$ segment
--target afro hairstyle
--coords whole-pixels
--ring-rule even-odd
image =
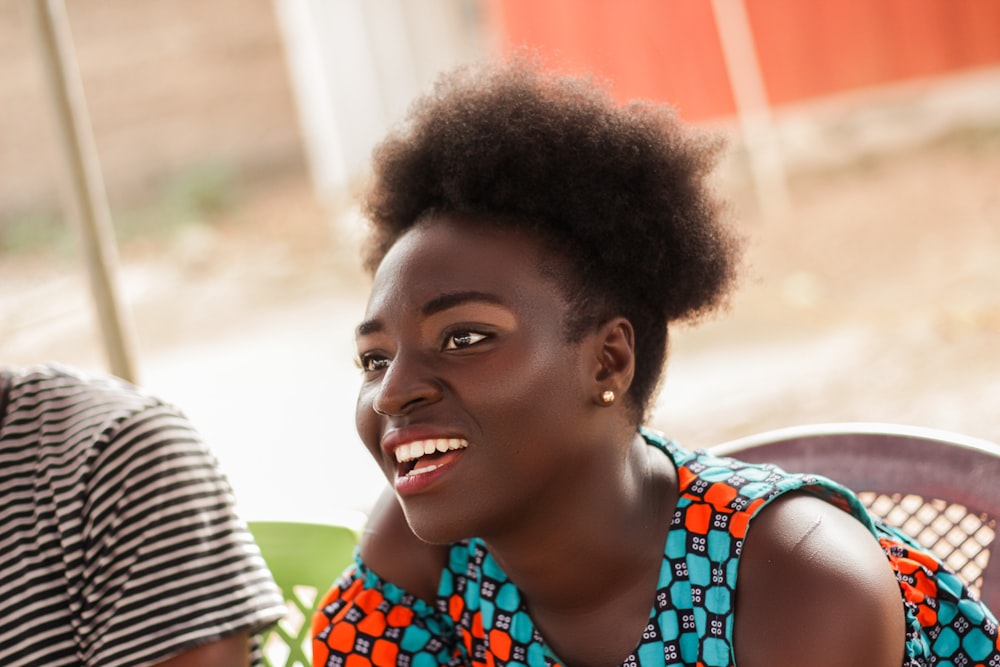
[[[524,57],[463,67],[442,75],[430,92],[414,101],[405,120],[374,149],[371,181],[362,203],[371,231],[364,265],[372,273],[395,241],[411,227],[442,213],[458,214],[470,223],[519,227],[536,235],[569,269],[558,273],[570,307],[567,335],[571,341],[616,314],[628,318],[635,331],[636,370],[628,394],[638,422],[644,421],[667,359],[668,323],[695,320],[724,305],[735,283],[743,242],[723,216],[725,209],[706,182],[722,148],[722,141],[681,124],[671,106],[638,101],[619,106],[597,80],[545,71],[536,58]]]

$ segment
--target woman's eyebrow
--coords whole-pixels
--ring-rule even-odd
[[[483,302],[503,306],[507,305],[500,296],[486,292],[470,290],[445,293],[437,296],[425,302],[421,308],[421,314],[426,317],[466,303],[475,302]],[[369,319],[360,323],[355,330],[356,337],[381,332],[384,328],[383,322],[377,319]]]
[[[383,325],[381,321],[376,319],[369,319],[371,320],[366,320],[359,324],[355,330],[355,336],[363,336],[369,334],[376,333],[383,330]]]
[[[427,316],[470,302],[484,302],[504,306],[506,305],[503,299],[497,295],[485,292],[471,290],[446,293],[437,296],[425,302],[421,308],[422,315]]]

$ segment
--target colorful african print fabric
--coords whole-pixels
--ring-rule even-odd
[[[853,514],[876,535],[897,574],[907,619],[906,653],[902,667],[922,667],[950,665],[1000,667],[997,622],[990,612],[971,596],[960,580],[908,537],[873,520],[853,493],[822,477],[786,473],[773,466],[758,466],[686,450],[644,429],[646,440],[672,457],[679,474],[680,496],[665,546],[659,584],[649,623],[623,667],[678,666],[703,667],[733,667],[734,602],[740,553],[750,520],[762,506],[784,493],[805,489]],[[519,590],[507,577],[479,539],[453,544],[448,565],[444,570],[433,606],[381,579],[359,559],[327,595],[314,620],[314,667],[426,667],[457,664],[471,667],[563,665],[534,626]]]

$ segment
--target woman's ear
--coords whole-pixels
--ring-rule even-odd
[[[595,339],[596,359],[596,372],[593,379],[595,383],[595,400],[602,405],[608,405],[624,396],[631,384],[635,367],[634,330],[629,320],[618,315],[602,324]]]

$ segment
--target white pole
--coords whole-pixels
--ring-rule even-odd
[[[117,256],[111,218],[71,38],[66,10],[62,0],[27,0],[45,67],[54,110],[54,117],[66,159],[72,214],[76,220],[106,353],[112,373],[134,383],[137,379],[132,361],[130,327],[126,326],[115,287],[114,276],[117,264]]]
[[[750,26],[743,0],[711,0],[741,128],[748,154],[749,164],[759,205],[764,216],[768,217],[785,214],[791,207],[786,175],[779,144],[772,122],[769,105]]]

